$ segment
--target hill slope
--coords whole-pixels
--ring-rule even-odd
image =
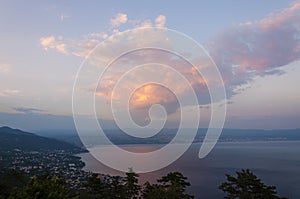
[[[13,129],[9,127],[0,127],[0,150],[4,150],[6,151],[18,149],[24,151],[35,151],[56,150],[66,150],[74,152],[74,153],[85,152],[85,150],[83,149],[66,142],[60,141],[50,138],[48,138],[36,135],[32,133],[25,132],[18,129]]]

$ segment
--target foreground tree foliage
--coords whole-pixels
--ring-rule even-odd
[[[124,182],[125,193],[127,194],[125,194],[127,198],[137,199],[139,195],[141,188],[140,184],[139,186],[138,183],[138,179],[139,175],[133,172],[131,168],[127,174],[126,172],[125,184]]]
[[[8,198],[11,199],[44,199],[42,198],[49,199],[65,199],[70,198],[69,194],[69,190],[64,186],[64,182],[62,179],[56,178],[51,177],[49,174],[46,174],[40,177],[34,176],[25,187],[21,188],[15,188],[12,192]]]
[[[19,188],[26,186],[29,180],[22,172],[20,172],[13,170],[5,170],[5,169],[0,171],[0,199],[8,198],[10,194],[16,187],[21,187]]]
[[[242,170],[241,172],[237,172],[236,171],[237,177],[233,177],[233,176],[227,174],[226,176],[227,178],[227,182],[222,183],[218,188],[227,193],[226,199],[234,199],[238,198],[243,199],[279,199],[282,197],[277,196],[276,187],[274,186],[268,186],[263,183],[260,179],[249,170],[247,169],[248,170]]]
[[[110,177],[107,179],[103,179],[99,178],[96,174],[91,177],[88,181],[86,185],[86,194],[81,194],[81,198],[91,198],[95,199],[98,198],[113,199],[117,198],[124,199],[136,199],[140,198],[149,199],[188,199],[194,197],[185,193],[186,187],[191,185],[182,174],[178,172],[170,173],[162,178],[157,180],[158,184],[153,184],[146,182],[143,187],[138,184],[138,175],[131,171],[126,173],[125,179],[117,176]]]
[[[162,178],[157,180],[158,184],[154,184],[152,185],[148,182],[145,183],[143,192],[142,194],[143,198],[148,199],[187,199],[194,198],[194,197],[185,193],[186,187],[190,186],[190,184],[187,180],[187,177],[184,177],[181,173],[177,172],[172,172],[168,174],[166,175],[168,176],[163,176]]]
[[[81,198],[95,198],[118,199],[116,198],[125,199],[135,199],[139,198],[141,187],[138,183],[138,174],[135,173],[131,171],[130,171],[126,173],[126,176],[127,177],[123,178],[119,176],[109,176],[111,177],[106,176],[106,178],[99,178],[97,174],[93,174],[88,180],[86,184],[86,193],[81,193]]]
[[[11,199],[65,199],[69,198],[76,199],[157,199],[190,199],[195,197],[186,193],[186,189],[190,184],[185,176],[178,172],[172,172],[164,176],[157,180],[157,183],[152,184],[147,182],[142,186],[138,184],[138,175],[131,170],[127,172],[125,177],[115,176],[105,176],[96,174],[92,174],[85,183],[85,186],[75,190],[67,186],[63,179],[52,177],[48,174],[40,176],[35,176],[30,179],[22,173],[12,170],[4,170],[0,172],[0,199],[8,198]],[[243,170],[239,172],[236,172],[237,178],[226,174],[227,180],[218,187],[227,194],[224,198],[228,199],[234,199],[238,198],[243,199],[279,199],[280,197],[276,195],[276,187],[266,185],[249,170]]]

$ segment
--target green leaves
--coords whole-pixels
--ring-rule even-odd
[[[80,189],[76,190],[66,187],[63,179],[53,177],[48,174],[40,176],[35,176],[29,180],[21,173],[12,170],[0,171],[0,198],[19,199],[65,199],[69,198],[78,199],[96,199],[100,198],[111,199],[190,199],[195,197],[186,193],[186,188],[191,185],[187,180],[187,177],[183,176],[180,172],[171,172],[157,180],[157,183],[152,184],[147,182],[143,185],[138,184],[138,177],[140,176],[132,171],[127,172],[125,177],[93,174],[87,179],[85,186]],[[255,175],[248,169],[246,170],[236,171],[236,176],[226,175],[227,181],[221,184],[218,188],[226,193],[225,199],[280,199],[281,197],[277,196],[276,187],[274,186],[267,186]]]
[[[114,199],[118,198],[123,199],[189,199],[194,197],[185,193],[186,187],[191,185],[181,173],[177,172],[170,173],[166,176],[164,176],[160,179],[157,180],[158,184],[152,184],[147,182],[142,186],[138,184],[138,174],[134,173],[133,171],[129,171],[124,178],[117,176],[108,176],[100,178],[96,175],[91,176],[87,182],[86,189],[87,193],[86,193],[84,198],[97,198]]]
[[[140,189],[141,191],[141,187],[142,186],[138,185],[138,177],[139,175],[135,173],[131,170],[130,171],[126,173],[125,182],[124,184],[126,192],[126,198],[131,199],[137,199],[139,195]]]
[[[139,198],[141,186],[139,185],[138,184],[138,174],[137,174],[133,172],[127,172],[125,177],[123,178],[119,176],[102,176],[100,177],[95,174],[92,175],[88,180],[86,185],[86,189],[87,193],[86,193],[84,198],[97,198],[114,199],[118,198],[123,199],[135,199]]]
[[[9,197],[9,199],[66,199],[70,198],[69,194],[69,190],[64,186],[64,183],[62,179],[52,177],[48,174],[45,175],[39,177],[35,176],[34,176],[24,188],[17,188],[13,190]]]
[[[157,180],[158,184],[154,184],[152,185],[148,182],[147,181],[144,185],[143,194],[143,198],[148,199],[187,199],[194,198],[194,197],[185,193],[186,187],[190,186],[190,184],[187,180],[187,177],[184,177],[181,173],[177,172],[171,172],[164,176],[160,179]]]
[[[222,183],[219,187],[219,189],[220,189],[226,193],[227,193],[226,199],[233,199],[237,198],[244,199],[260,199],[264,198],[273,199],[279,199],[281,198],[277,196],[276,187],[274,186],[268,186],[264,184],[261,180],[248,169],[247,170],[243,170],[240,172],[236,172],[237,176],[238,177],[233,177],[233,176],[226,174],[227,182]]]

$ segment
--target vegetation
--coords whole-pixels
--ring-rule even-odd
[[[190,186],[190,183],[186,180],[188,179],[181,174],[182,173],[176,172],[172,172],[168,174],[166,175],[168,176],[163,176],[162,178],[157,180],[158,184],[151,184],[148,182],[145,183],[143,191],[142,196],[147,199],[187,199],[194,198],[193,196],[185,193],[185,191],[186,187]]]
[[[0,187],[0,199],[4,198],[15,199],[64,199],[71,198],[78,199],[82,198],[87,199],[95,199],[99,198],[112,199],[138,199],[142,198],[149,199],[155,198],[156,199],[188,199],[194,197],[185,193],[186,187],[191,185],[186,178],[179,172],[170,173],[162,178],[157,180],[158,184],[152,184],[147,182],[142,186],[138,184],[138,174],[131,171],[127,172],[125,177],[115,176],[105,176],[105,178],[100,178],[97,174],[93,174],[87,181],[84,187],[79,190],[72,190],[68,188],[62,179],[53,177],[48,174],[40,176],[35,176],[29,180],[22,174],[18,172],[10,170],[2,171],[2,177],[6,176],[6,178],[1,178]],[[5,183],[4,179],[9,179],[9,183]]]
[[[13,170],[1,170],[0,173],[0,199],[4,198],[8,198],[12,191],[17,187],[21,188],[25,186],[28,183],[29,179],[21,172]]]
[[[110,199],[114,198],[131,199],[136,199],[140,198],[149,199],[188,199],[194,197],[185,193],[186,186],[190,186],[190,183],[186,181],[188,179],[178,172],[170,173],[162,178],[157,180],[157,184],[152,184],[147,182],[142,186],[138,184],[138,175],[132,171],[128,171],[125,178],[114,176],[110,178],[102,180],[95,174],[91,177],[89,179],[86,185],[87,188],[85,193],[81,195],[85,198],[105,198]]]
[[[69,194],[70,190],[65,187],[64,184],[63,180],[59,178],[54,178],[49,175],[50,174],[46,174],[40,177],[34,176],[25,187],[21,188],[14,188],[9,197],[9,199],[44,199],[42,198],[49,199],[66,199],[71,198]]]
[[[263,183],[260,179],[249,170],[248,169],[246,170],[242,170],[241,172],[237,172],[236,171],[237,177],[233,177],[233,176],[226,174],[227,180],[228,181],[223,183],[219,186],[219,190],[220,189],[226,193],[227,193],[226,199],[234,199],[238,198],[243,199],[262,199],[266,198],[271,199],[279,199],[282,197],[277,196],[276,187],[274,186],[268,186]]]
[[[186,189],[190,184],[185,176],[178,172],[171,172],[157,180],[157,183],[152,184],[147,182],[143,185],[138,185],[138,175],[131,170],[127,172],[125,177],[115,176],[101,176],[97,174],[94,174],[89,177],[84,186],[76,190],[69,188],[62,179],[53,177],[46,173],[45,175],[32,177],[31,179],[27,178],[24,174],[13,170],[4,170],[0,172],[0,199],[8,198],[11,199],[65,199],[69,198],[78,199],[96,199],[100,198],[111,199],[190,199],[195,197],[186,193]],[[227,181],[221,184],[219,188],[226,193],[225,199],[280,199],[281,197],[277,196],[276,187],[274,186],[267,186],[256,176],[249,170],[236,171],[237,177],[226,175]]]

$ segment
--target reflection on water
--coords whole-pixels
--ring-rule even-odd
[[[300,141],[276,141],[272,142],[223,142],[218,143],[214,150],[204,159],[198,159],[198,152],[200,148],[200,144],[193,144],[187,152],[179,159],[167,167],[158,171],[143,174],[139,174],[141,183],[148,181],[152,182],[171,171],[180,171],[188,178],[192,185],[189,191],[198,198],[223,198],[223,193],[218,190],[218,186],[225,180],[225,173],[234,174],[234,172],[243,168],[249,168],[268,185],[273,185],[277,186],[277,190],[280,195],[292,198],[300,198]],[[87,153],[79,155],[86,164],[85,169],[90,171],[115,175],[124,175],[124,173],[111,169],[102,164]],[[122,147],[129,151],[143,153],[155,150],[161,147],[161,145],[128,145]],[[109,146],[99,146],[98,149],[106,151],[109,155]]]

